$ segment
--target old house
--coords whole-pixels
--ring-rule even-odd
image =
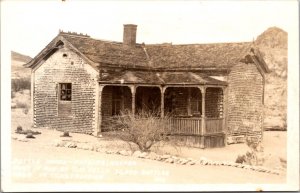
[[[169,124],[173,135],[186,142],[196,147],[216,147],[225,145],[226,139],[239,138],[243,139],[247,136],[262,137],[264,87],[265,75],[269,70],[260,53],[252,42],[234,43],[199,44],[182,45],[162,44],[149,45],[136,43],[137,25],[128,24],[124,26],[123,42],[117,42],[98,40],[86,35],[61,31],[27,66],[32,69],[32,85],[31,89],[34,127],[49,127],[72,132],[78,132],[96,135],[113,127],[112,119],[124,109],[129,109],[134,113],[144,110],[151,110],[160,112],[160,116],[167,114],[173,116]]]

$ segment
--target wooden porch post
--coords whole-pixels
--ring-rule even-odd
[[[96,136],[100,134],[98,133],[101,133],[102,116],[102,93],[104,86],[102,85],[97,84],[96,92],[97,90],[96,103],[95,115],[96,121],[96,132],[95,134]]]
[[[201,103],[202,101],[202,112],[201,119],[202,117],[201,126],[201,135],[200,148],[204,148],[205,146],[204,142],[205,126],[206,126],[205,119],[205,101],[206,87],[202,86],[203,87],[200,87],[202,98]]]
[[[187,104],[188,102],[187,107],[187,111],[189,116],[193,115],[192,114],[191,109],[191,87],[188,87],[188,99]]]
[[[136,93],[136,86],[132,85],[133,86],[130,86],[132,97],[132,113],[135,114],[135,99],[136,95],[135,97]]]
[[[227,143],[227,132],[228,134],[227,127],[227,123],[226,125],[227,121],[227,89],[226,87],[222,87],[223,95],[223,132],[225,133],[224,138],[224,143],[226,147]]]
[[[161,117],[164,117],[164,95],[166,88],[167,87],[160,87],[161,93]]]

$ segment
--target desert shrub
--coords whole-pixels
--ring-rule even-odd
[[[28,104],[24,102],[18,101],[17,100],[16,107],[19,108],[28,108]]]
[[[118,124],[121,128],[122,135],[120,135],[119,139],[136,144],[141,151],[150,151],[150,148],[155,144],[159,142],[164,141],[168,139],[168,137],[165,132],[169,117],[165,116],[163,119],[154,112],[139,112],[134,115],[129,111],[125,111],[127,112],[122,112],[120,116],[119,115],[117,120]]]
[[[62,135],[59,137],[71,137],[68,131],[64,131]]]
[[[18,125],[20,126],[17,126],[16,132],[22,132],[23,129],[22,126]]]
[[[238,156],[235,162],[238,163],[244,163],[250,165],[263,165],[264,161],[264,154],[263,156],[264,151],[263,147],[260,141],[258,140],[254,140],[250,138],[246,138],[246,143],[249,148],[249,152],[248,150],[244,155],[238,155]]]
[[[11,82],[12,91],[15,92],[22,91],[20,90],[30,89],[31,85],[31,83],[30,78],[21,78],[19,79],[12,79]]]

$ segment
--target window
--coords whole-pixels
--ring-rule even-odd
[[[60,83],[60,100],[65,101],[71,101],[72,95],[72,84],[70,83]]]

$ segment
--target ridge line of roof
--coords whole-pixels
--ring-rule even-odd
[[[176,44],[170,43],[154,43],[147,44],[143,42],[141,43],[136,43],[137,46],[144,46],[142,45],[149,46],[184,46],[201,45],[210,45],[233,44],[250,44],[253,42],[249,41],[244,41],[240,42],[218,42],[200,43],[195,43],[187,44],[189,43],[180,44],[174,43]],[[67,36],[76,37],[80,38],[89,39],[97,41],[100,41],[108,43],[118,44],[123,45],[123,42],[119,41],[109,40],[104,39],[100,39],[94,38],[90,36],[86,36],[73,34],[62,33],[58,35]]]

